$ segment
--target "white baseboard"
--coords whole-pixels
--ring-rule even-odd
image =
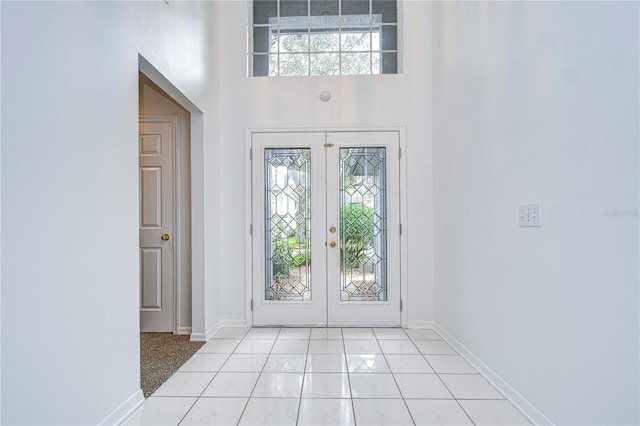
[[[410,329],[433,329],[434,327],[434,321],[412,320],[408,320],[407,323],[407,328]]]
[[[114,425],[119,425],[137,409],[145,401],[143,393],[141,389],[139,389],[104,419],[97,425],[101,426]]]
[[[211,339],[222,327],[246,327],[244,320],[221,320],[217,322],[204,333],[191,333],[190,341],[207,341]]]
[[[468,349],[445,329],[436,323],[434,328],[437,333],[446,341],[486,379],[529,419],[535,425],[554,425],[551,421],[531,403],[527,400],[512,387],[500,376]]]
[[[177,334],[182,335],[190,335],[192,332],[192,327],[179,327],[177,333]]]

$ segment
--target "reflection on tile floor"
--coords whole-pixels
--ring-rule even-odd
[[[390,328],[223,328],[123,423],[127,425],[354,425],[513,425],[530,424],[526,418],[433,330],[408,330]]]

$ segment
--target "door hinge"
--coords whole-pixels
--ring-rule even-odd
[[[399,232],[401,236],[403,232],[402,224],[399,224]]]
[[[250,310],[253,311],[253,299],[251,299],[250,304]]]
[[[253,235],[253,226],[251,223],[249,226],[250,235]]]
[[[402,154],[402,149],[403,148],[399,147],[399,158],[401,158]]]
[[[252,149],[251,148],[249,152],[250,162],[252,159]]]
[[[404,301],[400,300],[400,310],[402,313],[403,309],[403,302]]]

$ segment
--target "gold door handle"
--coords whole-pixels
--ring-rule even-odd
[[[331,226],[329,229],[330,234],[331,233],[335,233],[336,232],[336,228],[335,226]]]
[[[336,243],[335,241],[331,241],[329,244],[329,246],[333,248],[336,247]]]
[[[170,235],[166,233],[162,235],[161,238],[164,241],[168,241],[170,239]]]

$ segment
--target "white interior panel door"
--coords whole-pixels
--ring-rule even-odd
[[[399,132],[294,132],[288,133],[256,133],[252,134],[253,325],[399,326],[400,320]]]
[[[173,154],[176,135],[177,119],[170,117],[141,117],[139,125],[139,147],[140,225],[139,233],[140,243],[140,319],[142,332],[174,332],[174,278],[173,233],[173,198],[174,194],[173,175]]]

